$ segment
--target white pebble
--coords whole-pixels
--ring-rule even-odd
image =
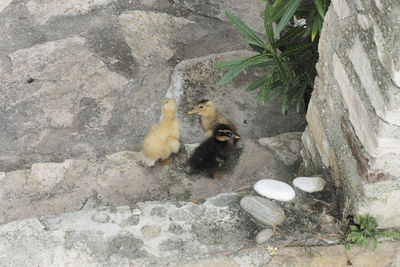
[[[265,179],[258,181],[254,186],[254,190],[259,194],[263,196],[268,198],[273,199],[280,201],[291,201],[295,196],[295,192],[293,188],[289,185],[283,182],[275,180],[269,179]]]
[[[323,178],[319,177],[299,177],[293,180],[293,185],[301,190],[309,193],[318,192],[323,190],[325,186],[325,181]]]

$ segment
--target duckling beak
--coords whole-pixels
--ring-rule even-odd
[[[189,111],[188,110],[187,114],[195,114],[198,112],[194,109]]]
[[[240,136],[236,135],[235,134],[234,139],[240,139]]]

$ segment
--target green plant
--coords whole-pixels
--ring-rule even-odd
[[[282,113],[286,113],[292,101],[296,99],[296,110],[300,110],[305,93],[311,92],[316,74],[315,65],[318,59],[317,42],[322,26],[323,19],[331,0],[304,1],[300,0],[275,0],[272,6],[267,0],[263,14],[266,42],[261,39],[250,27],[233,14],[226,12],[226,16],[247,39],[250,47],[259,54],[249,57],[236,59],[219,63],[214,66],[218,68],[229,69],[217,84],[222,85],[230,81],[245,69],[253,67],[263,68],[266,75],[254,81],[245,91],[252,91],[261,87],[255,99],[265,104],[268,98],[281,97],[282,107]],[[306,25],[294,25],[288,26],[294,15],[306,19]]]
[[[358,217],[358,225],[349,225],[351,232],[346,235],[345,241],[345,245],[348,250],[351,248],[351,244],[356,244],[365,248],[371,238],[373,241],[373,250],[374,252],[378,245],[377,237],[398,237],[400,233],[389,231],[381,231],[377,230],[378,224],[375,218],[370,216],[367,214],[365,217],[360,215]]]

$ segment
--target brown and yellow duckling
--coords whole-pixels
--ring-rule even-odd
[[[186,113],[191,114],[199,114],[202,127],[204,131],[207,138],[212,136],[214,128],[219,124],[224,124],[228,125],[233,132],[237,133],[235,125],[217,110],[213,102],[205,99],[198,102],[195,108]]]
[[[157,124],[153,125],[143,142],[141,154],[142,154],[142,160],[146,166],[153,166],[156,161],[160,159],[160,164],[166,164],[171,161],[170,154],[178,152],[180,147],[179,136],[179,129],[180,129],[178,120],[174,117],[177,111],[177,106],[175,100],[171,98],[166,98],[163,104],[162,111],[164,116],[161,121]]]
[[[207,170],[208,174],[211,178],[217,179],[221,179],[222,177],[218,171],[219,168],[232,152],[235,141],[240,138],[231,128],[231,127],[225,124],[218,124],[213,131],[213,135],[200,144],[189,159],[188,162],[191,169],[203,169]]]

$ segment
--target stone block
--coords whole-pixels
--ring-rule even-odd
[[[100,5],[107,5],[115,0],[75,0],[71,1],[53,0],[44,0],[46,1],[38,0],[30,0],[26,5],[26,6],[31,14],[34,15],[35,20],[39,25],[47,23],[51,18],[62,15],[67,16],[71,16],[83,14],[89,12],[93,8]]]
[[[321,157],[322,162],[324,166],[329,166],[329,156],[331,147],[328,141],[325,133],[324,126],[320,118],[320,113],[318,109],[315,105],[313,99],[309,102],[308,111],[306,117],[310,131],[314,140],[316,146]]]
[[[363,185],[362,191],[364,195],[363,199],[358,200],[354,205],[354,213],[358,215],[359,214],[365,216],[367,213],[377,219],[380,228],[387,228],[398,227],[400,224],[400,209],[398,208],[398,204],[400,201],[400,182],[391,180],[383,182]]]
[[[4,0],[0,2],[0,12],[2,12],[7,6],[8,8],[8,5],[13,1],[11,0]]]
[[[345,0],[332,0],[332,2],[335,12],[341,20],[347,17],[351,14],[350,9]]]
[[[369,59],[369,56],[363,46],[358,36],[355,39],[353,47],[348,52],[348,56],[351,61],[364,89],[368,96],[371,103],[379,117],[386,121],[399,125],[400,121],[400,107],[396,107],[392,110],[387,109],[387,101],[383,100],[386,98],[391,98],[391,96],[387,95],[388,91],[380,86],[379,86],[375,76],[378,75],[373,68]],[[383,66],[387,66],[389,73],[394,73],[393,67],[394,63],[392,58],[385,49],[377,45],[378,56]],[[374,35],[375,43],[379,44],[384,42],[382,35],[377,27],[374,25]],[[380,40],[378,43],[377,39]]]
[[[378,138],[376,135],[375,130],[373,126],[363,102],[358,94],[355,90],[346,73],[346,70],[336,53],[333,56],[333,71],[335,79],[339,86],[343,101],[349,113],[349,118],[353,126],[358,137],[363,145],[365,149],[370,155],[374,156],[378,156]]]
[[[174,32],[180,29],[185,25],[193,22],[184,18],[176,17],[165,13],[161,13],[150,11],[145,11],[135,10],[123,13],[119,18],[119,22],[122,27],[122,30],[126,33],[125,36],[126,41],[131,48],[135,58],[141,63],[141,68],[146,68],[151,64],[151,60],[155,60],[160,58],[165,61],[171,58],[174,54],[173,48],[171,46],[171,37]]]

